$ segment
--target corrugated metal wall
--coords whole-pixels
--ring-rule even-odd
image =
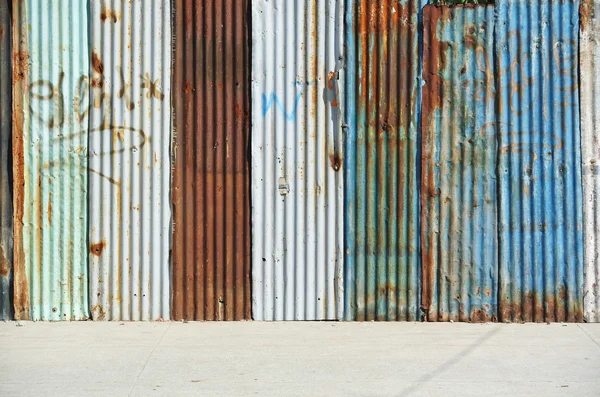
[[[250,318],[250,251],[249,130],[250,86],[248,2],[231,0],[177,0],[175,4],[175,61],[173,97],[175,117],[174,180],[173,201],[174,205],[173,310],[174,319],[203,320],[238,320]]]
[[[13,251],[13,221],[12,190],[12,163],[11,142],[12,134],[11,130],[12,98],[12,83],[11,78],[12,74],[11,27],[11,17],[7,0],[0,0],[0,320],[7,320],[12,318],[12,273]]]
[[[23,159],[16,162],[16,189],[21,191],[15,194],[19,237],[14,241],[20,245],[15,250],[22,250],[24,262],[15,267],[16,318],[21,319],[29,317],[33,320],[75,320],[88,318],[87,254],[87,123],[81,119],[76,106],[79,99],[78,78],[88,74],[88,28],[85,4],[77,1],[29,1],[15,3],[15,15],[20,25],[15,28],[16,39],[15,55],[18,59],[14,75],[15,83],[21,84],[22,97],[16,111],[23,111],[22,127],[17,125],[15,136],[14,155]],[[16,124],[21,124],[17,114]],[[29,37],[20,39],[24,33]],[[24,288],[26,279],[28,291]],[[21,45],[26,41],[27,47]]]
[[[282,2],[254,0],[252,4],[252,180],[252,309],[254,320],[307,320],[336,319],[342,316],[343,285],[342,274],[343,225],[342,212],[343,189],[342,144],[342,121],[340,109],[340,70],[343,65],[342,47],[343,33],[343,4],[342,0]]]
[[[169,0],[118,0],[114,1],[92,0],[90,4],[91,62],[90,74],[79,80],[77,88],[82,95],[78,116],[90,125],[89,157],[90,211],[89,240],[91,311],[94,320],[143,320],[170,319],[170,273],[171,211],[170,207],[171,67],[171,9]],[[89,102],[84,96],[89,92]]]
[[[582,161],[584,238],[584,310],[585,320],[589,322],[600,322],[600,176],[600,47],[600,23],[597,19],[600,15],[600,2],[592,0],[584,0],[581,9],[580,57],[581,75],[580,74],[581,89],[580,93],[581,101]]]
[[[578,71],[578,13],[579,1],[551,0],[537,1],[499,0],[497,5],[496,40],[499,69],[499,180],[500,202],[499,212],[500,232],[500,321],[581,321],[583,316],[583,257],[581,159],[579,122]]]
[[[471,321],[582,321],[600,321],[600,277],[597,229],[597,144],[595,95],[598,82],[596,13],[600,7],[594,0],[583,0],[580,37],[578,0],[497,0],[495,6],[422,7],[426,0],[301,0],[294,2],[211,0],[175,0],[155,0],[25,1],[12,2],[12,50],[8,2],[0,2],[0,113],[11,108],[7,78],[12,61],[12,127],[7,116],[0,120],[0,318],[10,318],[13,293],[15,318],[41,320],[86,319],[91,311],[94,320],[155,320],[172,318],[196,320],[309,320],[313,319]],[[583,143],[580,136],[579,76],[583,85],[581,93]],[[172,231],[175,239],[172,273],[170,263]],[[174,107],[174,144],[171,148],[172,103]],[[171,192],[171,153],[175,178]],[[171,230],[171,199],[176,220]]]
[[[345,287],[345,320],[416,320],[420,317],[419,196],[418,87],[419,68],[418,21],[420,10],[420,0],[403,0],[394,2],[368,1],[350,1],[346,10],[346,66],[347,72],[344,115],[347,126],[345,140]]]
[[[450,7],[425,6],[423,13],[424,36],[423,69],[424,80],[422,113],[423,147],[422,207],[423,215],[423,308],[429,321],[491,321],[497,318],[498,249],[497,226],[496,158],[497,152],[495,124],[494,29],[494,6]]]

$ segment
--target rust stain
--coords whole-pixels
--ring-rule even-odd
[[[52,192],[49,192],[49,195],[47,203],[47,215],[49,224],[53,223],[52,222]]]
[[[410,24],[409,11],[407,6],[395,3],[390,7],[386,2],[370,1],[363,13],[365,17],[361,17],[359,21],[358,30],[359,34],[380,33],[387,31],[395,30],[399,23],[406,25]]]
[[[533,291],[522,293],[518,291],[511,297],[506,296],[501,299],[499,310],[501,322],[583,322],[583,305],[573,296],[569,292],[566,286],[561,286],[552,294],[542,296],[538,293]]]
[[[105,317],[106,317],[104,310],[104,308],[100,305],[96,305],[92,307],[92,315],[93,319],[100,321],[102,321],[106,319]]]
[[[329,153],[329,157],[331,166],[335,172],[340,170],[342,166],[342,157],[340,153],[336,151],[335,153]]]
[[[192,85],[190,81],[189,80],[185,80],[184,85],[184,90],[185,94],[188,94],[192,92],[195,92],[196,90]]]
[[[24,80],[28,76],[29,64],[29,56],[28,52],[23,51],[19,52],[15,52],[13,55],[13,82],[18,82]]]
[[[92,51],[92,56],[91,54],[92,60],[92,67],[94,71],[102,75],[103,74],[104,66],[99,55],[94,51]]]
[[[422,158],[423,170],[421,183],[422,189],[422,224],[427,226],[429,217],[436,217],[435,208],[430,210],[430,203],[435,201],[440,193],[435,178],[435,169],[436,165],[433,156],[433,145],[435,145],[435,137],[431,135],[434,131],[433,123],[435,111],[442,106],[442,99],[444,95],[444,83],[441,75],[445,62],[445,55],[448,44],[439,41],[437,37],[437,29],[438,23],[442,17],[443,8],[431,6],[425,6],[423,13],[424,38],[423,51],[423,74],[426,84],[423,89],[422,112],[422,122],[423,128],[422,141]],[[436,281],[435,257],[436,253],[435,236],[423,226],[421,238],[423,242],[422,265],[422,309],[428,317],[434,294]]]
[[[103,86],[103,80],[101,77],[97,77],[92,79],[92,87],[97,88],[102,88]]]
[[[592,2],[594,0],[581,0],[581,3],[579,7],[580,27],[583,32],[588,30],[590,20],[595,17],[594,12],[594,8]]]
[[[100,257],[106,245],[106,241],[103,240],[103,241],[96,243],[91,244],[90,249],[90,254]]]
[[[111,21],[114,23],[118,22],[119,15],[116,11],[108,9],[104,3],[100,14],[100,19],[104,22]]]
[[[14,20],[13,48],[16,50],[13,56],[14,61],[13,70],[13,136],[12,141],[13,147],[14,207],[14,307],[16,320],[28,320],[30,316],[30,307],[24,248],[23,233],[24,198],[24,183],[25,179],[24,164],[24,133],[23,129],[24,119],[24,98],[28,84],[28,77],[29,59],[27,37],[28,33],[26,23],[20,20],[24,17],[18,13],[23,13],[22,4],[16,4],[13,11],[16,16]]]
[[[0,245],[0,277],[8,277],[10,272],[10,262],[9,262],[3,247],[4,246]]]

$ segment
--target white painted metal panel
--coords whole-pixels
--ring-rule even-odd
[[[88,81],[81,83],[90,88],[91,114],[89,152],[90,208],[90,262],[91,312],[94,320],[152,320],[170,318],[170,164],[171,110],[170,101],[171,51],[170,0],[118,0],[112,1],[92,0],[90,6],[91,48],[91,69]]]
[[[253,318],[257,320],[317,320],[341,318],[343,309],[342,253],[343,241],[343,213],[342,130],[340,108],[340,70],[343,63],[342,52],[343,1],[300,0],[295,2],[256,0],[252,4],[252,130],[251,148],[252,166],[252,304]]]
[[[584,222],[584,310],[585,320],[589,322],[600,322],[600,47],[600,23],[597,19],[600,14],[600,2],[589,0],[583,3],[581,11],[580,61],[581,71],[581,84],[580,93],[581,97],[582,171],[584,202],[583,212]]]

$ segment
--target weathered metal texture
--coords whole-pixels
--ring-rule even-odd
[[[419,0],[381,1],[371,0],[347,1],[346,16],[346,68],[347,72],[344,114],[346,128],[344,153],[345,185],[345,320],[417,320],[420,316],[419,177],[418,106],[419,49],[418,40],[418,19],[421,8]]]
[[[11,126],[12,102],[12,76],[11,25],[11,17],[7,0],[0,0],[0,320],[8,320],[12,318],[12,278],[13,244],[12,175],[12,159],[11,146],[12,130]]]
[[[499,312],[501,321],[581,321],[583,317],[583,254],[581,161],[578,80],[578,0],[497,0],[496,36],[499,96],[498,100],[499,180],[499,230],[500,250]]]
[[[421,203],[422,207],[423,287],[422,306],[428,321],[491,321],[497,318],[498,257],[496,169],[495,98],[496,92],[494,70],[494,6],[467,6],[445,7],[426,6],[423,10],[423,75],[422,128],[423,134]]]
[[[79,1],[28,0],[13,3],[15,26],[14,66],[15,102],[13,150],[15,161],[15,265],[15,315],[17,319],[48,320],[79,320],[88,318],[87,213],[87,151],[88,127],[79,107],[86,99],[80,90],[78,83],[80,76],[86,76],[89,68],[88,30],[86,5]]]
[[[90,54],[91,70],[79,80],[78,91],[89,95],[89,103],[85,100],[85,111],[80,111],[82,118],[90,123],[89,156],[90,212],[89,241],[91,313],[94,320],[146,320],[169,319],[171,303],[170,274],[171,211],[170,207],[171,79],[171,8],[169,0],[91,0],[90,5],[91,50]]]
[[[343,282],[342,276],[343,222],[342,128],[340,93],[341,82],[343,27],[343,4],[342,0],[281,2],[254,0],[252,4],[252,138],[251,146],[252,166],[252,308],[253,318],[259,320],[317,320],[342,318]]]
[[[580,22],[581,27],[580,34],[580,80],[582,153],[583,203],[584,237],[584,314],[586,322],[600,322],[600,118],[600,21],[596,18],[600,17],[600,2],[595,0],[584,0],[581,5]]]
[[[248,2],[231,0],[178,0],[174,3],[175,23],[175,59],[173,99],[175,116],[174,179],[173,199],[174,215],[173,296],[173,317],[177,320],[238,320],[250,318],[250,250],[249,133],[250,84]]]

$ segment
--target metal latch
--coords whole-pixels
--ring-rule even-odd
[[[282,195],[283,196],[288,194],[289,192],[289,186],[285,178],[284,177],[280,177],[279,180],[278,187],[280,195]]]

